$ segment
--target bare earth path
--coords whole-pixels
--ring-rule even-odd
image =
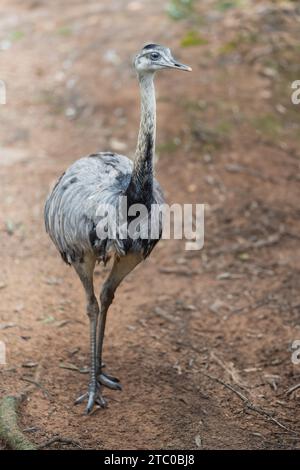
[[[0,78],[7,83],[7,104],[0,107],[0,264],[0,339],[7,344],[7,365],[0,366],[1,396],[21,391],[39,364],[42,369],[40,384],[21,408],[21,427],[37,445],[57,435],[78,441],[83,448],[140,449],[298,448],[300,443],[299,408],[300,390],[286,394],[289,389],[300,382],[300,366],[291,362],[291,343],[300,338],[299,185],[299,116],[289,101],[289,82],[300,78],[299,71],[290,68],[291,56],[281,56],[291,74],[287,78],[264,59],[264,34],[277,45],[271,34],[293,32],[293,15],[285,14],[279,28],[271,13],[264,21],[262,8],[257,17],[273,27],[250,44],[244,40],[234,41],[246,23],[255,30],[255,7],[264,2],[253,2],[253,11],[219,12],[211,1],[202,7],[203,45],[181,48],[181,39],[196,25],[188,20],[176,22],[169,18],[159,1],[66,2],[34,0],[25,2],[2,0],[0,23]],[[162,74],[158,79],[158,177],[170,202],[206,202],[205,248],[199,252],[186,252],[182,241],[161,241],[148,261],[136,269],[121,286],[109,314],[104,356],[110,372],[121,378],[123,393],[107,391],[110,406],[87,417],[82,415],[83,407],[73,407],[74,398],[87,388],[88,328],[82,289],[73,271],[63,264],[43,230],[42,206],[51,184],[73,160],[91,152],[112,149],[132,156],[139,117],[138,89],[129,58],[149,40],[170,45],[181,60],[193,66],[194,74]],[[215,376],[243,394],[255,405],[252,409],[233,390],[214,379]],[[106,273],[99,265],[96,277],[99,289]],[[69,447],[57,442],[56,448]],[[284,425],[284,430],[270,416]]]

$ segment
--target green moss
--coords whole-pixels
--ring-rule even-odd
[[[58,32],[59,35],[67,37],[67,36],[71,36],[72,34],[72,29],[68,26],[63,26],[59,28],[57,32]]]
[[[166,10],[169,16],[174,20],[180,20],[188,17],[194,14],[194,0],[171,0],[168,4],[166,8]]]
[[[174,138],[162,143],[157,146],[157,152],[162,154],[165,153],[172,153],[176,151],[180,142],[181,141],[177,138]]]
[[[238,48],[239,43],[236,39],[231,41],[230,41],[226,43],[222,46],[220,47],[219,52],[220,54],[224,55],[229,54],[233,52]]]
[[[24,36],[24,32],[20,31],[15,31],[10,34],[10,40],[14,42],[15,41],[21,40]]]
[[[242,46],[248,45],[252,45],[258,42],[258,36],[256,33],[244,31],[236,36],[235,38],[229,41],[222,46],[220,47],[219,52],[220,54],[224,55],[232,53],[239,49]]]
[[[218,122],[216,128],[217,133],[218,133],[224,136],[230,134],[232,130],[232,124],[231,122],[227,120],[223,120],[223,121]]]
[[[182,38],[181,42],[181,46],[184,47],[188,47],[195,46],[204,45],[208,44],[208,40],[200,35],[198,32],[192,30],[192,31],[187,32],[185,36]]]
[[[225,138],[225,134],[221,132],[214,127],[213,129],[208,127],[203,124],[201,124],[197,121],[198,122],[191,125],[191,134],[194,142],[200,147],[203,152],[212,153],[216,150],[220,148],[226,139]]]
[[[228,10],[232,8],[236,8],[240,6],[242,2],[240,1],[242,0],[218,0],[216,4],[216,7],[219,11],[223,12]]]
[[[64,101],[63,97],[57,95],[53,92],[49,90],[42,90],[35,99],[36,104],[40,105],[40,104],[49,106],[50,110],[49,108],[50,113],[55,115],[59,115],[64,113]]]
[[[252,119],[252,124],[255,129],[260,133],[269,137],[278,137],[282,130],[282,125],[280,120],[278,116],[274,113],[275,114],[268,114],[257,116],[256,117]]]
[[[208,103],[204,100],[200,100],[196,101],[194,100],[183,99],[180,103],[182,107],[184,107],[186,110],[191,112],[196,111],[196,112],[199,111],[199,112],[204,111],[208,108]]]

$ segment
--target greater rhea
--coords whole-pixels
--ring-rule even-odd
[[[44,214],[46,230],[66,263],[72,265],[80,278],[86,294],[87,302],[87,313],[90,324],[90,350],[91,356],[90,379],[88,391],[77,399],[75,403],[80,403],[87,399],[86,413],[90,413],[96,403],[102,407],[107,406],[102,394],[102,385],[117,390],[122,389],[119,380],[103,371],[102,351],[107,311],[114,297],[115,290],[128,273],[150,254],[161,235],[161,218],[152,220],[159,226],[159,237],[138,238],[100,237],[97,228],[104,216],[99,214],[99,204],[117,208],[121,196],[127,196],[128,207],[136,203],[145,205],[150,212],[154,206],[163,204],[163,197],[159,183],[154,177],[153,160],[155,149],[156,119],[156,104],[154,84],[155,72],[165,69],[174,69],[190,72],[191,68],[176,61],[168,48],[155,44],[148,44],[135,56],[134,65],[139,81],[141,97],[141,116],[135,157],[133,162],[125,156],[110,152],[100,152],[80,159],[70,166],[60,178],[46,201]],[[109,258],[113,258],[112,268],[103,285],[100,296],[100,309],[94,290],[93,275],[96,263],[102,261],[106,264]],[[127,211],[126,225],[132,220]]]

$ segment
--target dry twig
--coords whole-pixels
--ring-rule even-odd
[[[37,446],[37,449],[41,449],[49,446],[57,442],[68,444],[70,444],[76,447],[81,448],[82,448],[81,444],[76,441],[73,440],[68,438],[64,438],[57,436],[56,436]]]
[[[288,428],[271,415],[271,413],[255,405],[244,395],[229,384],[218,378],[219,377],[212,376],[203,371],[201,371],[203,375],[219,383],[237,395],[244,403],[247,408],[265,417],[281,428],[289,432],[297,435],[298,433],[295,431]]]
[[[300,383],[299,383],[295,385],[290,388],[286,393],[287,396],[291,395],[293,392],[300,388]]]

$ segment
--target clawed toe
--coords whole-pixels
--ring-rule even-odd
[[[98,396],[95,401],[95,403],[99,405],[100,407],[105,408],[107,407],[107,401],[102,397],[104,396]]]
[[[88,396],[89,395],[87,391],[86,393],[85,393],[77,398],[74,403],[76,405],[81,404]]]
[[[99,375],[98,373],[96,384],[93,380],[89,386],[88,392],[85,393],[77,398],[74,403],[76,405],[82,403],[87,400],[87,404],[85,412],[86,414],[90,414],[93,409],[95,404],[103,408],[107,408],[107,403],[103,396],[101,392],[102,386],[105,386],[113,390],[122,390],[122,387],[120,383],[118,378],[112,376],[106,373],[102,372],[102,370],[105,366],[103,365],[99,368],[98,366]]]
[[[87,392],[79,397],[75,400],[75,405],[80,404],[87,399],[88,401],[85,411],[85,414],[90,414],[95,404],[99,405],[102,409],[107,407],[107,403],[103,396],[102,395],[100,390],[100,386],[98,386],[95,388],[90,387],[88,392]]]
[[[120,383],[119,379],[116,378],[105,373],[101,372],[98,376],[97,379],[99,383],[113,390],[122,390],[122,387]]]

